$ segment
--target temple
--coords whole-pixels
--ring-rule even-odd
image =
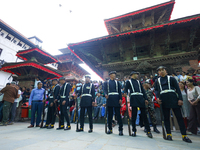
[[[79,64],[82,64],[82,61],[75,56],[68,48],[65,48],[58,50],[64,54],[57,55],[55,56],[59,61],[60,63],[58,65],[58,70],[62,72],[67,82],[74,82],[76,83],[80,81],[78,80],[82,80],[84,75],[89,74],[86,70],[82,68]]]
[[[200,41],[200,14],[172,20],[170,20],[171,15],[175,2],[176,1],[172,0],[165,3],[150,7],[112,18],[104,20],[107,30],[109,35],[77,43],[69,44],[68,49],[84,62],[100,76],[105,79],[108,75],[108,72],[116,69],[118,78],[122,78],[130,73],[131,70],[136,70],[143,74],[153,74],[156,72],[156,68],[160,65],[165,65],[168,69],[168,74],[178,70],[182,70],[186,71],[198,68]]]
[[[34,84],[33,80],[34,82],[35,77],[39,77],[42,80],[56,78],[62,77],[63,76],[62,72],[59,71],[47,65],[49,64],[58,63],[58,60],[54,57],[48,53],[38,48],[31,48],[33,49],[22,50],[17,52],[16,56],[24,61],[19,62],[15,63],[5,63],[0,70],[4,71],[5,72],[12,73],[14,77],[18,81],[20,86],[30,87]]]

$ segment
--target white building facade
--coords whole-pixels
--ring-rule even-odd
[[[35,44],[32,42],[27,38],[15,30],[4,22],[5,21],[0,20],[0,69],[2,65],[7,62],[17,62],[22,61],[16,55],[16,53],[20,50],[24,50],[29,49],[35,47]],[[0,89],[2,89],[6,84],[7,83],[11,82],[13,78],[11,73],[0,71]]]

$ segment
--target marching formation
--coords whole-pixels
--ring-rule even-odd
[[[147,116],[149,114],[152,124],[154,132],[159,133],[161,132],[156,128],[157,121],[155,116],[155,112],[152,101],[153,93],[147,83],[142,84],[139,78],[139,72],[133,71],[130,74],[130,79],[126,81],[125,86],[125,91],[122,93],[119,81],[116,80],[116,71],[111,71],[109,74],[109,79],[103,83],[103,91],[107,100],[106,102],[105,121],[105,134],[112,134],[113,132],[112,128],[113,128],[112,120],[115,113],[119,127],[119,135],[123,137],[123,123],[121,115],[122,98],[122,94],[130,97],[130,107],[132,111],[131,117],[127,114],[129,135],[135,137],[137,136],[136,121],[139,109],[141,113],[140,124],[143,124],[147,137],[153,138],[149,122]],[[37,127],[50,129],[54,128],[56,116],[59,118],[59,126],[56,130],[69,130],[71,129],[69,116],[68,113],[70,86],[65,80],[62,76],[59,80],[61,86],[59,86],[57,78],[52,80],[52,85],[50,93],[47,95],[42,87],[42,83],[38,82],[37,88],[32,91],[30,96],[29,103],[32,113],[31,124],[28,128],[34,127],[35,116],[36,110],[39,117],[42,112],[38,111],[42,106],[44,111],[44,107],[46,98],[49,102],[46,124],[43,126],[44,116],[43,116],[42,122],[40,117],[37,118],[36,123]],[[178,121],[178,125],[179,125],[182,136],[182,140],[189,143],[193,142],[187,137],[183,117],[181,111],[181,107],[183,104],[183,100],[181,92],[176,79],[173,77],[167,75],[166,69],[164,66],[160,66],[157,70],[159,74],[159,78],[155,82],[155,96],[157,97],[157,101],[160,106],[162,122],[163,139],[172,141],[172,136],[170,126],[170,109],[172,109]],[[88,133],[93,133],[92,107],[96,105],[95,98],[95,85],[90,81],[91,77],[87,74],[85,77],[85,82],[76,93],[74,97],[76,102],[75,106],[76,116],[77,121],[80,122],[80,129],[77,122],[77,127],[76,132],[84,132],[84,126],[85,112],[87,112],[89,119],[89,129]],[[79,111],[78,106],[80,106],[80,120],[78,115]],[[130,119],[132,126],[132,133],[130,126]],[[64,124],[64,119],[66,119],[67,125]],[[127,99],[124,100],[128,106]],[[78,104],[78,99],[80,99],[80,104]],[[60,111],[59,113],[58,106],[60,106]],[[166,128],[167,135],[164,133]],[[40,121],[42,123],[39,125]]]

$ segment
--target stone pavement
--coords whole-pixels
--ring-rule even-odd
[[[140,127],[137,127],[138,131],[137,133],[137,137],[132,137],[128,136],[127,125],[124,125],[124,136],[120,137],[118,134],[117,126],[113,129],[114,134],[110,135],[106,135],[104,132],[104,124],[94,124],[94,133],[89,133],[87,132],[89,124],[85,124],[85,132],[77,133],[76,131],[75,133],[76,125],[72,123],[72,130],[67,131],[61,130],[58,131],[54,129],[46,130],[48,129],[33,128],[29,129],[26,127],[30,124],[27,121],[22,123],[16,123],[13,125],[2,127],[0,127],[0,150],[36,150],[40,149],[45,150],[75,150],[73,149],[80,150],[100,150],[98,149],[105,150],[191,150],[195,149],[196,150],[200,150],[200,135],[194,136],[196,135],[189,136],[193,142],[192,144],[187,143],[183,142],[181,138],[181,134],[177,132],[172,133],[174,141],[167,141],[162,139],[162,134],[157,134],[153,132],[154,139],[147,138],[146,135]],[[161,131],[161,127],[158,127],[160,131]],[[58,127],[57,123],[55,126]]]

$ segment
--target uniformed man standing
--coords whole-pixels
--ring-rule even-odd
[[[117,120],[119,124],[119,135],[122,136],[123,134],[123,125],[120,113],[120,110],[122,101],[121,88],[119,83],[116,79],[116,71],[112,71],[109,73],[110,79],[108,81],[104,82],[104,90],[105,96],[107,100],[107,109],[106,107],[108,114],[108,126],[109,130],[108,130],[107,134],[112,134],[112,126],[113,110],[113,108],[117,117]]]
[[[147,131],[147,135],[150,139],[151,138],[153,137],[150,131],[150,128],[149,123],[147,117],[146,106],[144,105],[148,105],[148,102],[146,93],[141,83],[138,79],[139,72],[133,71],[132,70],[131,75],[130,73],[131,79],[126,82],[126,85],[125,90],[127,94],[129,89],[130,91],[130,105],[132,108],[132,132],[133,130],[132,136],[136,136],[136,127],[135,123],[137,115],[137,107],[139,107],[141,111],[141,115],[144,120],[145,128]]]
[[[69,95],[71,88],[70,84],[69,84],[66,82],[64,77],[61,77],[59,80],[59,81],[61,85],[59,96],[59,102],[61,114],[60,116],[61,126],[58,128],[56,129],[59,130],[59,129],[70,130],[71,128],[69,118],[68,111],[67,113],[67,108],[69,105]],[[67,123],[67,125],[65,129],[64,128],[64,118],[66,119]]]
[[[181,92],[178,85],[177,80],[173,77],[168,76],[166,71],[166,67],[162,66],[161,66],[157,68],[158,74],[159,72],[160,77],[155,83],[155,93],[157,98],[157,102],[160,104],[162,104],[162,106],[161,106],[163,111],[165,128],[166,128],[167,136],[166,140],[168,140],[172,141],[172,138],[170,126],[170,109],[172,108],[175,115],[177,119],[180,129],[182,136],[182,140],[189,143],[193,143],[192,142],[188,137],[187,138],[186,131],[180,107],[183,105],[183,101]]]
[[[49,104],[48,108],[47,119],[46,124],[43,128],[51,129],[54,128],[55,121],[56,117],[56,108],[57,110],[55,103],[57,103],[58,98],[59,100],[59,95],[60,87],[58,83],[58,80],[57,79],[53,79],[52,81],[52,85],[50,93],[48,96],[47,100],[49,100]]]
[[[80,129],[77,130],[77,132],[85,131],[84,130],[84,123],[85,109],[87,109],[87,111],[89,118],[89,128],[90,128],[88,132],[90,133],[93,132],[93,128],[92,113],[92,106],[94,106],[95,102],[94,103],[95,99],[95,89],[94,85],[90,82],[91,77],[88,75],[86,75],[85,78],[85,84],[82,85],[78,95],[79,96],[81,97],[80,108],[81,106],[80,115]]]

